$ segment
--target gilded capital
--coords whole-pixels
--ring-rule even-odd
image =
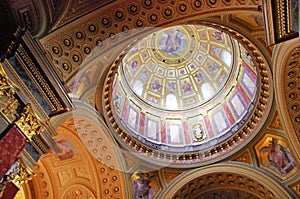
[[[21,188],[22,184],[27,181],[32,179],[33,175],[34,177],[34,172],[29,168],[25,166],[23,162],[19,159],[18,162],[18,169],[16,173],[14,173],[12,181],[18,188]]]
[[[17,109],[19,105],[19,103],[17,99],[16,99],[14,95],[17,91],[18,89],[8,77],[5,72],[1,64],[0,65],[0,110],[3,116],[11,123],[16,120],[16,119],[18,115]]]
[[[27,138],[31,141],[32,136],[37,135],[44,131],[45,129],[45,127],[43,123],[38,117],[34,111],[31,105],[32,104],[27,104],[23,109],[20,114],[20,116],[18,120],[15,123],[20,129]]]

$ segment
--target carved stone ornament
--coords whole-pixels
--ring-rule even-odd
[[[33,175],[34,177],[34,172],[23,164],[23,163],[19,158],[18,163],[19,161],[19,166],[18,170],[14,175],[12,181],[18,188],[21,188],[22,184],[27,181],[32,179]]]
[[[27,104],[23,109],[18,120],[15,123],[21,130],[27,138],[31,141],[32,136],[37,135],[44,131],[45,130],[45,126],[35,113],[31,105],[32,104]]]
[[[198,124],[194,124],[192,127],[194,137],[194,141],[198,141],[197,142],[204,140],[206,137],[206,135],[204,131],[201,123],[196,123]]]
[[[10,81],[1,65],[0,66],[0,110],[1,112],[7,120],[11,123],[16,120],[17,116],[18,116],[17,109],[19,105],[19,103],[17,99],[15,98],[14,94],[17,92],[18,88]]]

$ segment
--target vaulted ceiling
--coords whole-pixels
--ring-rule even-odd
[[[50,153],[41,158],[35,170],[36,176],[23,186],[16,198],[133,198],[135,194],[144,194],[134,186],[141,181],[146,183],[147,197],[162,198],[220,198],[221,195],[236,198],[292,198],[299,197],[299,120],[299,98],[298,63],[299,47],[296,42],[285,43],[267,48],[263,13],[260,8],[261,0],[189,0],[176,1],[154,0],[132,1],[121,0],[113,1],[86,0],[66,1],[49,0],[41,2],[36,0],[18,1],[8,0],[1,4],[5,9],[12,21],[9,25],[0,22],[12,29],[19,24],[26,26],[42,45],[54,68],[65,85],[76,109],[63,115],[52,118],[51,122],[57,130],[56,140],[65,140],[69,155],[59,156],[59,154]],[[218,143],[212,144],[203,151],[199,149],[180,154],[157,148],[136,138],[129,129],[124,128],[124,123],[116,117],[116,109],[114,109],[112,83],[121,60],[137,42],[159,29],[183,24],[202,25],[214,28],[238,41],[244,49],[243,56],[250,56],[257,73],[257,95],[245,120],[232,129],[232,134]],[[287,157],[270,152],[273,147],[280,149]],[[281,157],[285,165],[279,168],[275,157]],[[229,111],[224,110],[225,115],[235,112],[231,106]],[[137,128],[141,128],[143,123],[139,122]],[[250,85],[245,83],[244,89]],[[247,98],[242,98],[241,103]]]

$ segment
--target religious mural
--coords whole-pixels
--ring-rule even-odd
[[[74,148],[70,142],[67,138],[57,137],[55,137],[54,140],[56,144],[56,151],[54,151],[55,155],[58,159],[62,161],[70,159],[74,157],[76,152]]]
[[[76,94],[80,94],[86,87],[90,85],[92,81],[91,82],[92,76],[92,72],[90,71],[84,71],[86,72],[82,72],[77,75],[74,80],[70,83],[69,88],[70,92]]]
[[[153,199],[156,193],[156,192],[152,186],[151,187],[151,182],[154,180],[155,176],[154,174],[146,172],[137,172],[132,175],[133,191],[134,195],[134,199]]]
[[[259,163],[262,167],[267,169],[269,171],[282,178],[286,177],[287,175],[292,174],[295,167],[296,167],[297,163],[294,158],[287,144],[286,140],[278,136],[272,136],[270,135],[266,137],[256,146],[256,151],[259,158]]]
[[[168,55],[176,55],[180,53],[185,49],[186,45],[186,37],[184,33],[181,30],[174,28],[166,31],[161,34],[159,44],[160,47],[163,52]]]

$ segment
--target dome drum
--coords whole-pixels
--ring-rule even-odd
[[[114,77],[113,81],[109,80],[105,83],[111,90],[105,91],[110,96],[110,100],[104,99],[106,108],[111,110],[113,120],[106,117],[111,124],[111,128],[115,130],[117,138],[125,146],[130,148],[141,158],[156,164],[169,164],[173,166],[185,164],[204,164],[227,155],[238,146],[253,136],[253,132],[263,114],[257,114],[257,109],[264,91],[261,91],[260,79],[256,60],[251,57],[251,50],[245,48],[243,44],[226,33],[212,27],[201,25],[183,25],[162,29],[153,33],[129,47],[127,52],[120,55],[113,65],[118,69],[109,71],[108,77]],[[262,112],[266,111],[269,103],[265,103]],[[269,95],[265,99],[269,101]]]

